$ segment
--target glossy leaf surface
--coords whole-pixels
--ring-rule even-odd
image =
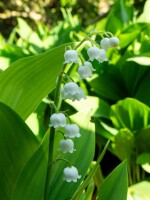
[[[63,63],[63,56],[66,44],[62,46],[58,47],[39,55],[34,56],[21,59],[12,64],[7,70],[0,74],[0,101],[1,101],[8,105],[12,108],[25,120],[34,110],[44,97],[54,89],[56,84],[56,79],[61,70]]]
[[[1,103],[0,104],[0,157],[0,198],[3,199],[10,199],[11,193],[17,178],[23,167],[27,161],[33,153],[37,147],[39,143],[36,138],[31,131],[17,114],[7,106]]]
[[[127,199],[128,181],[127,169],[126,162],[124,161],[114,169],[106,178],[100,187],[99,192],[98,200],[110,200],[110,196],[111,198],[111,200],[125,200]]]

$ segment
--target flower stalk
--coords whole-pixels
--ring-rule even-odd
[[[54,102],[50,104],[51,108],[50,127],[49,143],[48,156],[47,173],[45,189],[44,200],[49,200],[49,191],[51,182],[52,164],[59,160],[65,160],[69,165],[69,167],[66,167],[63,172],[64,174],[64,180],[68,182],[77,182],[77,179],[81,178],[76,167],[70,165],[69,161],[61,158],[56,158],[53,162],[53,154],[54,146],[55,132],[58,132],[56,128],[63,127],[65,132],[65,133],[62,132],[64,139],[60,141],[60,150],[64,153],[68,152],[72,153],[77,149],[74,149],[74,143],[71,139],[76,137],[79,138],[80,136],[80,132],[79,127],[75,124],[66,124],[66,116],[62,113],[60,111],[61,104],[63,99],[69,99],[73,101],[79,101],[82,99],[86,99],[84,92],[74,81],[70,81],[64,84],[64,85],[61,89],[61,85],[63,82],[63,75],[65,74],[68,79],[68,76],[65,71],[67,64],[78,63],[78,58],[80,58],[82,65],[78,69],[78,73],[81,79],[92,78],[92,72],[96,70],[92,66],[91,62],[94,60],[100,61],[98,62],[101,63],[108,60],[106,56],[106,51],[108,48],[117,46],[119,44],[119,40],[117,37],[105,38],[103,40],[103,44],[101,43],[104,48],[100,48],[100,46],[95,41],[90,38],[94,35],[100,35],[103,39],[103,35],[107,35],[107,32],[103,33],[104,32],[90,32],[74,49],[68,48],[70,49],[65,51],[64,56],[65,61],[61,71],[57,79],[56,87],[55,92]],[[94,168],[91,173],[85,181],[77,191],[72,199],[75,199],[82,190],[82,189],[86,187],[90,180],[93,176],[108,147],[110,141],[108,141]],[[86,51],[89,57],[89,61],[84,61],[84,59],[80,53],[78,54],[76,50],[86,41],[90,41],[92,46]],[[108,33],[111,37],[110,33]]]
[[[50,130],[49,142],[48,159],[48,164],[47,171],[46,182],[45,189],[44,200],[48,200],[49,190],[50,186],[51,174],[51,167],[49,167],[49,163],[51,163],[53,159],[53,153],[54,145],[55,131],[54,127],[51,127]],[[55,113],[57,107],[57,112],[59,112],[60,106],[60,94],[61,84],[63,76],[63,72],[65,71],[66,63],[63,67],[61,72],[59,76],[58,75],[58,79],[57,81],[55,94],[54,105],[56,105],[52,107],[52,109],[51,114]]]

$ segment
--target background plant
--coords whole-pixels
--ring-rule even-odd
[[[129,1],[116,1],[116,2],[104,18],[99,21],[95,20],[93,24],[83,26],[81,15],[72,16],[67,12],[64,21],[60,21],[59,26],[53,25],[51,30],[41,23],[33,28],[26,24],[22,19],[18,19],[18,24],[9,39],[2,39],[1,50],[1,57],[5,63],[1,62],[1,69],[4,70],[11,63],[22,57],[39,54],[63,43],[77,41],[81,40],[93,27],[97,31],[107,30],[120,37],[120,45],[119,50],[110,49],[108,52],[109,62],[100,65],[94,60],[94,66],[96,69],[95,76],[87,81],[81,81],[76,73],[77,65],[72,66],[68,73],[84,90],[88,98],[86,104],[70,104],[67,101],[62,104],[63,109],[68,109],[74,120],[79,122],[84,132],[89,134],[78,145],[83,147],[82,151],[90,139],[91,142],[85,158],[86,167],[81,166],[81,174],[85,174],[92,160],[97,160],[98,154],[102,149],[107,140],[111,139],[111,144],[104,158],[101,163],[101,168],[97,167],[96,176],[89,183],[88,188],[81,194],[81,198],[87,198],[95,195],[105,176],[122,160],[127,159],[128,167],[130,188],[132,199],[136,199],[136,195],[142,198],[149,198],[149,189],[143,194],[143,188],[149,188],[149,110],[149,49],[149,16],[147,10],[150,1],[146,2],[142,14],[141,6],[132,7]],[[1,84],[0,88],[1,92],[1,101],[9,106],[25,120],[30,115],[26,122],[41,141],[48,127],[50,108],[46,96],[53,99],[54,95],[55,81],[61,69],[61,65],[63,58],[64,45],[40,55],[37,57],[31,57],[18,61],[0,75]],[[14,161],[16,169],[21,169],[25,166],[18,181],[17,188],[32,167],[38,164],[33,165],[37,154],[45,157],[45,161],[38,165],[37,174],[40,172],[41,176],[34,176],[39,177],[39,182],[44,184],[44,173],[46,164],[46,158],[43,153],[47,147],[46,138],[39,147],[39,143],[35,137],[31,136],[31,142],[26,142],[34,147],[29,151],[25,151],[25,159],[18,158],[19,162]],[[7,153],[5,147],[1,148],[1,153],[5,152],[6,158],[1,159],[5,166],[9,166]],[[89,124],[92,115],[92,120],[95,124],[96,134],[96,149],[93,136],[89,132],[94,132],[93,122]],[[55,194],[59,191],[62,185],[55,187],[58,180],[56,179],[52,189]],[[29,30],[29,35],[25,34],[26,38],[20,33],[24,29]],[[87,58],[86,49],[82,49],[82,53],[85,59]],[[3,128],[1,132],[9,132],[2,122]],[[78,187],[76,184],[71,190],[73,194]],[[82,119],[80,111],[83,106],[86,108],[82,114]],[[11,178],[12,189],[16,180]],[[24,143],[25,148],[23,148],[23,144],[19,142],[22,149],[28,149]],[[57,66],[56,71],[52,70],[51,66]],[[3,108],[2,117],[4,113],[10,112]],[[77,160],[78,154],[76,154],[75,163],[80,164]],[[83,116],[90,115],[85,121]],[[61,138],[56,139],[56,146]],[[4,178],[2,181],[10,180],[10,175],[8,179]],[[25,141],[24,136],[20,137],[24,137],[18,141]],[[62,169],[56,168],[59,172],[61,174]],[[99,36],[94,39],[99,42]],[[13,177],[18,177],[13,171]],[[39,156],[38,163],[41,163],[40,156]],[[28,177],[32,177],[32,170]],[[91,106],[93,111],[89,114]],[[6,188],[6,191],[11,191],[11,189]],[[36,44],[34,38],[38,38]],[[28,161],[32,154],[34,156]],[[71,23],[72,18],[75,23]],[[88,17],[87,22],[91,21]],[[1,141],[7,140],[3,138]],[[53,61],[50,60],[53,56]],[[5,164],[4,160],[8,161]],[[43,177],[41,182],[40,177]],[[83,121],[88,123],[81,123]],[[39,186],[37,181],[37,188]],[[33,154],[36,150],[37,153]],[[42,83],[38,80],[42,80]],[[19,189],[13,189],[15,191]]]

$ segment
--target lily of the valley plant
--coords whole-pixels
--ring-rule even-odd
[[[68,79],[68,76],[65,71],[67,65],[72,65],[73,62],[78,65],[77,71],[79,75],[80,79],[91,78],[95,70],[92,61],[96,60],[100,63],[108,61],[107,55],[107,51],[109,48],[116,47],[119,43],[119,38],[115,37],[110,33],[97,33],[93,32],[95,33],[91,33],[86,37],[73,49],[70,48],[64,52],[64,63],[62,63],[62,70],[56,81],[55,99],[54,99],[52,107],[52,112],[50,118],[50,129],[51,133],[50,148],[53,147],[54,139],[54,135],[59,129],[61,126],[61,132],[63,135],[64,139],[61,140],[59,144],[58,150],[60,153],[69,153],[73,154],[74,152],[79,150],[75,148],[74,138],[78,138],[82,137],[82,133],[78,125],[71,122],[69,118],[65,113],[65,111],[60,110],[62,100],[68,99],[72,101],[79,101],[83,98],[86,102],[86,96],[84,93],[83,89],[78,86],[78,84],[73,81],[71,77]],[[72,165],[69,161],[62,158],[61,160],[65,162],[67,166],[62,172],[64,176],[62,180],[69,182],[77,182],[77,180],[81,178],[80,173],[76,167]],[[87,48],[87,54],[89,59],[85,61],[78,51],[78,49],[83,42],[88,41],[93,45]],[[90,38],[93,35],[97,35],[101,35],[102,39],[99,44]],[[52,153],[49,153],[49,166],[55,163],[52,159]],[[48,174],[47,188],[49,188],[50,173],[49,169]],[[65,77],[70,81],[64,83]],[[53,149],[49,149],[50,152],[53,152]],[[111,37],[103,37],[106,35]]]

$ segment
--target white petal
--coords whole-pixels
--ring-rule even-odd
[[[110,43],[111,47],[115,47],[119,45],[119,41],[118,37],[117,37],[114,36],[110,38]]]
[[[110,39],[108,38],[103,38],[100,43],[100,44],[103,50],[104,49],[105,51],[109,50],[107,49],[111,47],[110,43]]]
[[[65,62],[63,63],[68,63],[68,64],[73,62],[76,63],[78,62],[78,53],[74,50],[67,50],[64,54]]]

